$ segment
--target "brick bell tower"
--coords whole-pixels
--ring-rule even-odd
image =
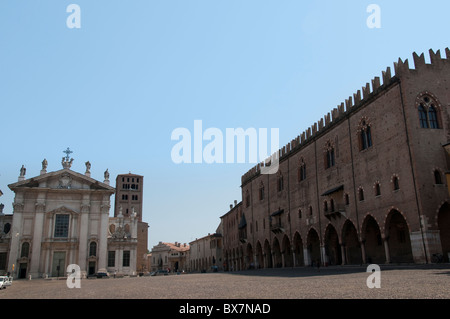
[[[123,216],[127,217],[135,214],[138,221],[137,240],[136,269],[138,273],[148,271],[147,267],[148,237],[148,224],[142,220],[143,208],[143,194],[144,176],[130,173],[126,174],[121,174],[117,176],[116,181],[115,206],[114,211],[114,217],[118,217],[121,206]]]

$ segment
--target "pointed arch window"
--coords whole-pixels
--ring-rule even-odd
[[[299,182],[305,180],[306,178],[306,163],[305,165],[303,157],[300,161],[298,169],[298,180]]]
[[[419,117],[420,123],[421,128],[428,128],[428,116],[426,111],[423,105],[421,104],[418,109],[419,113]]]
[[[335,164],[335,150],[334,146],[331,141],[328,141],[325,146],[325,150],[324,154],[325,156],[325,169],[327,169],[333,167]]]
[[[429,93],[427,92],[418,96],[418,111],[420,127],[422,128],[439,129],[441,128],[440,114],[439,109],[439,104],[435,98]]]
[[[360,123],[358,128],[359,136],[360,151],[370,148],[373,145],[372,140],[372,133],[371,126],[368,121],[366,117],[363,117]]]
[[[260,183],[259,192],[259,200],[263,200],[265,195],[264,192],[265,194],[264,189],[264,183],[262,182]]]
[[[278,176],[278,192],[282,191],[284,189],[284,185],[283,176],[281,173],[281,171]]]
[[[434,129],[438,129],[439,127],[437,117],[437,112],[434,106],[432,105],[431,105],[428,111],[429,118],[429,122],[430,128]]]

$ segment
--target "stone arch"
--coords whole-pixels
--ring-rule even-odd
[[[370,264],[374,263],[378,264],[386,262],[386,257],[380,228],[378,223],[375,218],[371,214],[367,214],[363,222],[362,227],[362,241],[364,242],[366,261]]]
[[[406,263],[413,262],[412,250],[410,237],[409,226],[405,217],[400,211],[395,209],[391,209],[386,219],[385,226],[385,238],[387,239],[389,248],[390,261],[394,263]]]
[[[344,247],[345,256],[344,256],[346,264],[362,264],[362,257],[361,246],[358,238],[358,234],[356,229],[353,223],[348,219],[344,224],[342,228],[342,244]]]
[[[269,243],[267,239],[266,239],[264,243],[264,250],[265,262],[266,268],[271,268],[273,267],[272,260],[272,251]]]
[[[324,240],[325,248],[325,263],[332,265],[342,265],[342,258],[341,251],[338,234],[334,226],[330,222],[326,228]]]
[[[284,262],[284,267],[294,267],[293,260],[291,245],[290,241],[287,235],[284,235],[282,241],[282,251]]]
[[[320,243],[320,239],[318,233],[314,228],[310,228],[310,229],[307,236],[307,243],[308,259],[309,265],[317,265],[317,263],[321,263]]]
[[[277,237],[274,237],[272,246],[273,260],[273,264],[275,268],[280,268],[283,266],[282,261],[282,257],[281,248],[278,240]]]
[[[251,244],[252,243],[248,243],[246,248],[245,265],[247,269],[252,269],[256,266],[255,265],[253,257],[253,248]]]
[[[262,246],[260,242],[258,241],[256,245],[256,255],[255,266],[256,268],[260,268],[264,267],[264,256]]]
[[[296,266],[304,266],[304,261],[303,246],[303,242],[300,234],[298,233],[300,232],[296,232],[294,235],[293,244],[293,250],[295,258],[294,268]]]
[[[448,252],[450,254],[450,203],[446,202],[442,204],[439,210],[437,218],[437,222],[440,236],[440,240],[444,259],[445,262],[449,262]]]

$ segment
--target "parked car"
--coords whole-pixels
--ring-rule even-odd
[[[12,277],[4,276],[0,276],[0,289],[7,289],[5,288],[12,285],[13,278]]]
[[[109,278],[109,273],[107,272],[100,272],[86,276],[89,278]]]
[[[168,270],[159,270],[155,272],[153,272],[149,275],[152,276],[163,275],[166,276],[164,275],[169,275],[169,274]]]

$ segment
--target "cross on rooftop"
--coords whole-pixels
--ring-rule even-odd
[[[66,154],[66,160],[69,161],[69,155],[74,152],[70,150],[68,146],[67,149],[64,151],[62,152]]]

